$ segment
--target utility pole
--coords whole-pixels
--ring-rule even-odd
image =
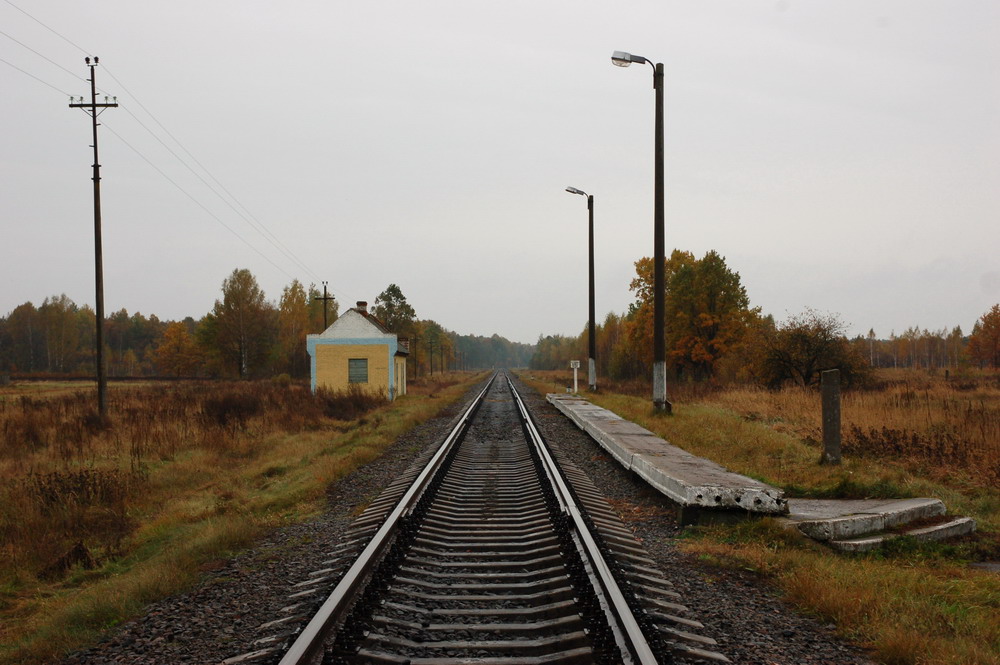
[[[323,297],[315,297],[314,300],[319,300],[323,301],[324,332],[328,326],[327,319],[328,305],[328,301],[335,300],[335,296],[328,296],[327,291],[327,281],[323,281]]]
[[[413,357],[414,373],[414,379],[419,378],[419,365],[417,353],[417,345],[419,341],[420,337],[414,333],[411,337],[411,352]]]
[[[116,96],[111,102],[106,95],[103,103],[97,103],[95,71],[99,61],[96,55],[91,63],[91,57],[86,57],[85,61],[90,70],[91,101],[85,104],[81,96],[77,102],[70,101],[69,108],[83,108],[92,118],[93,157],[94,209],[96,308],[96,355],[98,394],[98,410],[102,421],[106,416],[106,372],[103,355],[103,333],[104,311],[103,282],[103,258],[101,220],[100,171],[98,144],[98,117],[104,108],[118,107]]]

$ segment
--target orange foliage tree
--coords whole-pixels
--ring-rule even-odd
[[[1000,304],[996,304],[977,321],[973,329],[968,346],[968,353],[972,359],[984,365],[988,365],[995,369],[1000,368]]]
[[[665,264],[665,286],[666,346],[669,363],[677,374],[689,373],[697,378],[706,378],[714,375],[718,361],[735,347],[742,339],[750,321],[758,315],[759,308],[751,309],[746,291],[742,285],[739,274],[728,267],[723,257],[713,250],[698,260],[689,252],[674,250]],[[651,363],[652,336],[653,262],[649,257],[635,262],[637,274],[629,287],[638,295],[625,327],[625,337],[636,352],[636,358],[642,366]]]
[[[204,359],[201,350],[183,322],[175,322],[168,325],[154,353],[156,364],[160,371],[175,376],[189,376],[194,375]]]

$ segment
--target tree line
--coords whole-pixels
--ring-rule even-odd
[[[314,283],[306,287],[296,279],[284,288],[276,302],[268,299],[250,270],[236,269],[222,282],[221,295],[210,311],[197,320],[190,316],[178,321],[161,320],[155,315],[129,314],[124,308],[107,316],[104,323],[105,360],[109,377],[139,377],[148,376],[253,378],[286,374],[297,378],[309,376],[309,359],[305,342],[306,334],[323,332],[325,314],[327,326],[338,318],[339,304],[335,299],[324,300]],[[0,374],[31,375],[89,375],[95,373],[95,312],[88,306],[79,306],[64,294],[45,299],[40,306],[27,301],[0,319]],[[388,317],[387,326],[394,333],[411,337],[410,376],[463,368],[473,369],[495,366],[526,366],[535,347],[512,342],[499,336],[460,335],[431,320],[419,320],[397,285],[392,284],[376,299],[372,314]]]
[[[489,337],[473,335],[461,335],[445,328],[433,320],[420,320],[397,284],[390,284],[374,301],[371,313],[391,331],[410,340],[410,354],[408,360],[408,371],[412,377],[455,369],[482,369],[496,367],[527,367],[535,349],[534,345],[512,342],[496,334]]]
[[[969,336],[963,335],[960,327],[934,332],[913,328],[879,341],[871,329],[867,336],[847,337],[847,325],[836,315],[808,309],[779,322],[752,305],[738,273],[714,250],[697,259],[691,252],[676,250],[665,261],[665,345],[668,370],[673,380],[747,381],[775,387],[789,381],[805,386],[818,381],[820,371],[839,368],[846,383],[866,381],[873,367],[957,368],[967,366],[1000,367],[1000,305],[996,305],[978,320]],[[636,274],[629,287],[636,297],[624,314],[610,313],[594,327],[598,375],[618,380],[647,378],[652,365],[653,305],[653,260],[647,257],[635,262]],[[540,335],[530,366],[537,369],[567,368],[569,360],[587,358],[588,334],[586,326],[578,336]]]

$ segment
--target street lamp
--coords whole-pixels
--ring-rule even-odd
[[[663,125],[663,88],[664,72],[662,63],[653,63],[644,57],[616,50],[612,55],[612,63],[621,67],[627,67],[633,63],[647,63],[653,68],[653,85],[655,93],[654,146],[654,325],[653,403],[655,409],[671,412],[671,404],[667,397],[664,328],[665,313],[664,302],[664,270],[665,266],[664,235],[664,179],[663,160],[664,148]]]
[[[573,187],[567,187],[566,191],[570,193],[585,196],[587,200],[589,224],[589,338],[588,351],[589,355],[588,368],[588,386],[590,391],[596,391],[596,362],[595,307],[594,293],[595,289],[594,270],[594,225],[593,196]]]

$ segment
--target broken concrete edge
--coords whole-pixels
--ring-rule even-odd
[[[614,434],[602,429],[601,424],[624,421],[621,417],[580,397],[549,393],[545,398],[594,440],[625,468],[632,471],[683,509],[694,508],[716,510],[731,510],[754,514],[777,516],[787,514],[788,508],[781,490],[725,469],[713,461],[697,457],[677,447],[638,425],[629,422],[631,433],[649,438],[649,448],[659,448],[676,456],[682,456],[690,463],[700,465],[715,473],[725,474],[733,482],[729,484],[692,484],[674,475],[660,464],[654,451],[635,452],[618,441]]]
[[[901,503],[897,508],[890,505],[886,509],[869,512],[860,512],[834,517],[826,517],[810,520],[797,521],[793,524],[804,534],[816,540],[823,541],[848,539],[879,532],[903,524],[918,520],[945,514],[946,510],[944,503],[937,499],[919,499],[905,503]]]

